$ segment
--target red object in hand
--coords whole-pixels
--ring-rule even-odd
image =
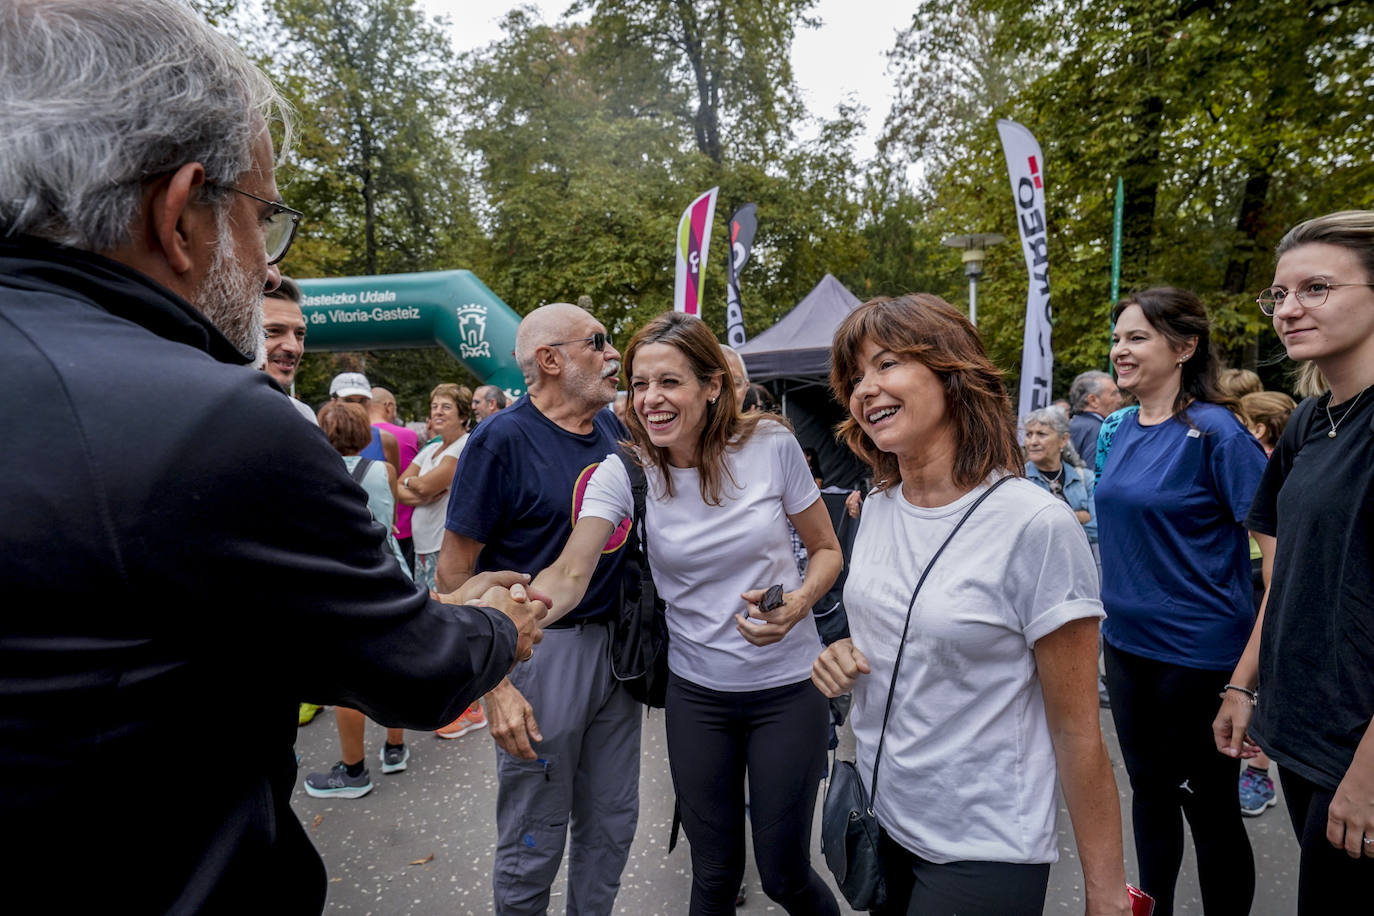
[[[1155,906],[1155,901],[1153,897],[1140,889],[1128,884],[1127,890],[1131,905],[1132,916],[1152,916]]]

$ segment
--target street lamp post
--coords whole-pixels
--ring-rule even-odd
[[[951,236],[941,240],[944,246],[960,249],[965,274],[969,279],[969,320],[976,328],[977,322],[977,278],[982,275],[986,248],[1006,241],[1004,236],[994,233],[978,233],[972,234]]]

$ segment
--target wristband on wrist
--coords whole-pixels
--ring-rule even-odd
[[[1226,692],[1232,690],[1240,692],[1247,696],[1251,706],[1257,706],[1258,700],[1258,695],[1257,691],[1238,685],[1229,683],[1224,686],[1223,690],[1218,696],[1224,699],[1226,696]]]

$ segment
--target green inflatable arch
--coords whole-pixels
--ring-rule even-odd
[[[316,350],[399,349],[441,345],[485,384],[497,385],[514,397],[524,393],[525,382],[513,356],[516,331],[521,318],[467,269],[416,273],[323,279],[298,280],[303,294],[302,308],[308,329],[308,349]]]

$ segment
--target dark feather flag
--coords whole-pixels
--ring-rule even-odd
[[[739,208],[730,218],[730,233],[732,244],[732,252],[728,270],[727,297],[727,324],[726,335],[728,344],[733,347],[743,344],[746,339],[739,288],[738,274],[748,260],[757,225],[755,204],[749,203]]]

